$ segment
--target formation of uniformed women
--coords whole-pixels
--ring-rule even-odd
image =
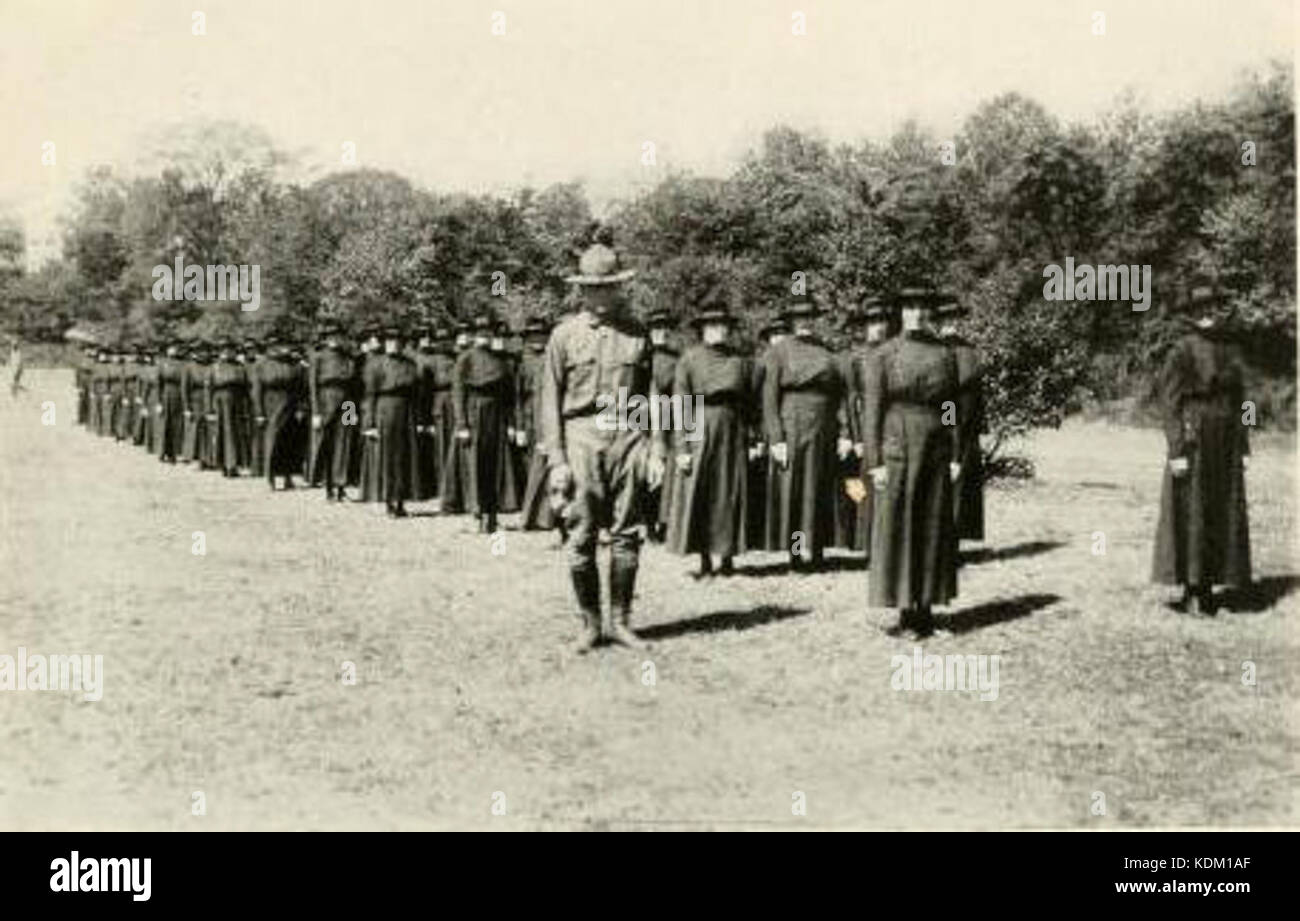
[[[405,517],[407,502],[439,498],[441,514],[473,514],[480,532],[496,532],[501,514],[520,511],[522,529],[557,529],[567,545],[583,630],[580,652],[606,640],[635,645],[629,621],[641,529],[674,553],[698,558],[698,577],[733,573],[737,556],[754,550],[783,552],[793,570],[816,571],[828,548],[846,548],[870,567],[868,605],[899,611],[898,627],[927,636],[935,627],[933,609],[957,598],[958,541],[985,535],[981,434],[985,419],[979,357],[960,331],[961,310],[954,299],[927,288],[906,288],[867,302],[849,316],[856,334],[847,348],[833,351],[815,332],[816,307],[796,300],[761,329],[758,352],[743,347],[734,305],[721,287],[703,291],[689,320],[698,341],[681,351],[674,342],[677,318],[658,310],[640,327],[620,305],[623,272],[605,247],[582,274],[569,280],[584,289],[585,306],[555,329],[535,318],[520,330],[521,354],[504,347],[510,330],[484,310],[467,327],[365,328],[352,338],[335,322],[324,323],[311,350],[269,335],[259,342],[165,343],[160,349],[90,350],[77,373],[78,421],[102,436],[144,447],[165,462],[255,476],[291,489],[297,476],[339,502],[355,487],[358,501],[384,503],[389,516]],[[1168,358],[1162,377],[1168,451],[1154,569],[1154,580],[1184,585],[1188,611],[1213,613],[1215,585],[1246,586],[1251,576],[1243,474],[1248,447],[1241,414],[1241,366],[1222,332],[1218,297],[1207,287],[1192,292],[1194,322]],[[609,435],[596,421],[620,388],[643,389],[650,405],[649,438]],[[594,557],[597,531],[611,532],[611,620],[602,616]]]

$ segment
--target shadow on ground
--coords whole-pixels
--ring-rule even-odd
[[[841,556],[827,556],[816,566],[806,563],[800,570],[793,570],[788,561],[784,561],[765,565],[737,565],[734,570],[734,577],[760,578],[798,574],[811,574],[854,571],[867,571],[870,567],[864,554]]]
[[[1260,579],[1247,588],[1226,590],[1223,596],[1223,602],[1232,612],[1247,613],[1262,613],[1272,608],[1283,598],[1295,591],[1300,585],[1300,575],[1289,574],[1278,576],[1267,576]]]
[[[761,605],[748,610],[715,612],[695,617],[650,626],[637,630],[638,635],[644,640],[662,640],[693,633],[708,633],[726,630],[745,630],[795,617],[811,614],[811,608],[798,608],[786,606]]]
[[[997,624],[1026,617],[1061,600],[1061,596],[1050,593],[1034,593],[1011,599],[995,601],[960,610],[944,617],[937,618],[940,624],[953,633],[962,633]]]
[[[986,547],[959,553],[959,565],[974,565],[1032,556],[1050,552],[1066,545],[1061,541],[1039,541],[1026,542],[999,548]]]

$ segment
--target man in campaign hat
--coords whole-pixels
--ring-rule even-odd
[[[577,650],[584,654],[604,639],[633,648],[642,646],[629,624],[639,558],[640,537],[636,522],[639,499],[645,486],[656,487],[662,482],[665,446],[641,425],[609,424],[609,408],[624,394],[646,395],[650,382],[650,343],[645,331],[628,316],[622,285],[635,273],[622,267],[613,248],[597,242],[581,253],[578,273],[567,278],[581,296],[581,309],[557,326],[547,345],[542,383],[541,425],[544,447],[551,467],[549,487],[567,499],[568,551],[571,578],[583,627]],[[610,617],[603,619],[596,553],[597,534],[603,526],[610,534]]]

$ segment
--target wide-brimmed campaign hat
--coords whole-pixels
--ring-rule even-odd
[[[579,273],[565,277],[567,283],[585,286],[598,286],[616,284],[628,281],[636,275],[635,271],[630,269],[621,269],[618,254],[610,247],[596,242],[588,247],[579,258]]]

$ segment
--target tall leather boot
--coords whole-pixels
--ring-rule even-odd
[[[574,650],[582,656],[599,644],[601,636],[600,626],[601,618],[599,571],[593,566],[571,569],[571,578],[578,606],[578,612],[583,624],[581,633]]]
[[[630,560],[613,557],[611,561],[610,584],[611,603],[610,608],[610,622],[607,633],[609,639],[613,642],[632,649],[643,649],[647,648],[631,629],[629,623],[638,565],[636,560]]]

